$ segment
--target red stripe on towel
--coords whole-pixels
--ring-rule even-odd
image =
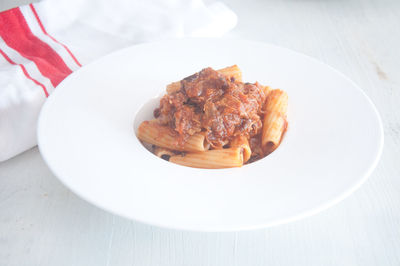
[[[32,11],[40,27],[44,34],[50,38],[55,42],[63,46],[64,48],[69,54],[78,66],[82,66],[77,59],[69,49],[67,46],[62,43],[58,41],[53,37],[49,34],[48,34],[43,25],[43,24],[40,19],[37,12],[32,3],[28,5],[30,6],[30,8]]]
[[[35,36],[33,34],[29,28],[19,8],[14,8],[0,13],[0,35],[8,46],[20,53],[24,57],[34,62],[43,76],[48,77],[55,88],[66,76],[72,73],[61,57],[47,44]]]
[[[41,87],[42,87],[43,90],[47,98],[49,95],[46,88],[43,84],[36,80],[31,77],[24,66],[22,64],[18,64],[11,60],[5,53],[2,49],[0,49],[0,53],[10,64],[15,65],[19,65],[22,70],[24,74],[27,78],[31,80],[37,85]]]

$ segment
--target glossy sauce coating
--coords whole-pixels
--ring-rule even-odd
[[[250,139],[250,145],[254,147],[259,138],[262,127],[263,106],[267,97],[265,89],[257,82],[253,84],[237,82],[226,77],[211,68],[207,68],[180,81],[180,89],[162,97],[159,108],[154,110],[154,115],[161,124],[166,125],[175,130],[183,143],[189,136],[202,131],[206,132],[206,138],[213,148],[221,148],[228,143],[236,136],[241,135]]]

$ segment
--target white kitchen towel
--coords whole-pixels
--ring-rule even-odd
[[[200,0],[152,0],[148,1],[136,0],[47,0],[40,2],[0,12],[0,161],[6,160],[36,145],[36,125],[40,109],[48,96],[64,78],[83,65],[112,51],[134,44],[170,38],[193,37],[218,37],[235,27],[237,18],[230,9],[220,2],[213,2],[206,5]]]

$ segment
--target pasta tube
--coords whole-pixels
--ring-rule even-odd
[[[251,149],[249,145],[248,139],[244,136],[237,136],[231,141],[230,146],[231,148],[239,147],[243,149],[243,162],[246,163],[250,158],[252,153]]]
[[[243,165],[243,149],[238,147],[234,148],[210,150],[204,152],[200,152],[188,153],[183,155],[179,155],[171,156],[169,160],[170,162],[185,166],[200,168],[216,169],[221,168],[239,167]]]
[[[173,150],[182,151],[204,151],[208,149],[209,145],[205,138],[204,133],[198,133],[194,135],[189,137],[183,145],[179,145],[177,134],[171,129],[165,126],[160,125],[155,121],[145,121],[140,124],[137,133],[137,137],[142,141],[158,146]]]
[[[238,66],[236,65],[235,65],[218,70],[216,71],[223,75],[231,79],[233,78],[233,82],[234,81],[242,82],[242,73]]]
[[[281,90],[277,89],[270,91],[268,96],[265,107],[265,112],[263,124],[262,135],[262,146],[265,151],[269,153],[276,149],[280,143],[282,136],[286,129],[287,125],[286,117],[287,113],[288,98],[287,93]]]
[[[268,95],[271,90],[272,89],[268,86],[261,85],[262,90],[263,90],[265,95],[268,96]]]

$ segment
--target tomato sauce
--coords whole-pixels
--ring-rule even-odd
[[[242,135],[253,141],[250,141],[250,145],[254,147],[259,144],[257,140],[262,128],[263,106],[267,96],[263,87],[257,83],[242,83],[226,77],[211,68],[206,68],[201,71],[184,79],[180,83],[180,89],[164,96],[160,101],[160,106],[154,110],[154,115],[160,124],[168,126],[177,132],[180,138],[183,143],[190,136],[199,132],[205,132],[207,140],[213,148],[221,148],[232,140],[235,136]]]

